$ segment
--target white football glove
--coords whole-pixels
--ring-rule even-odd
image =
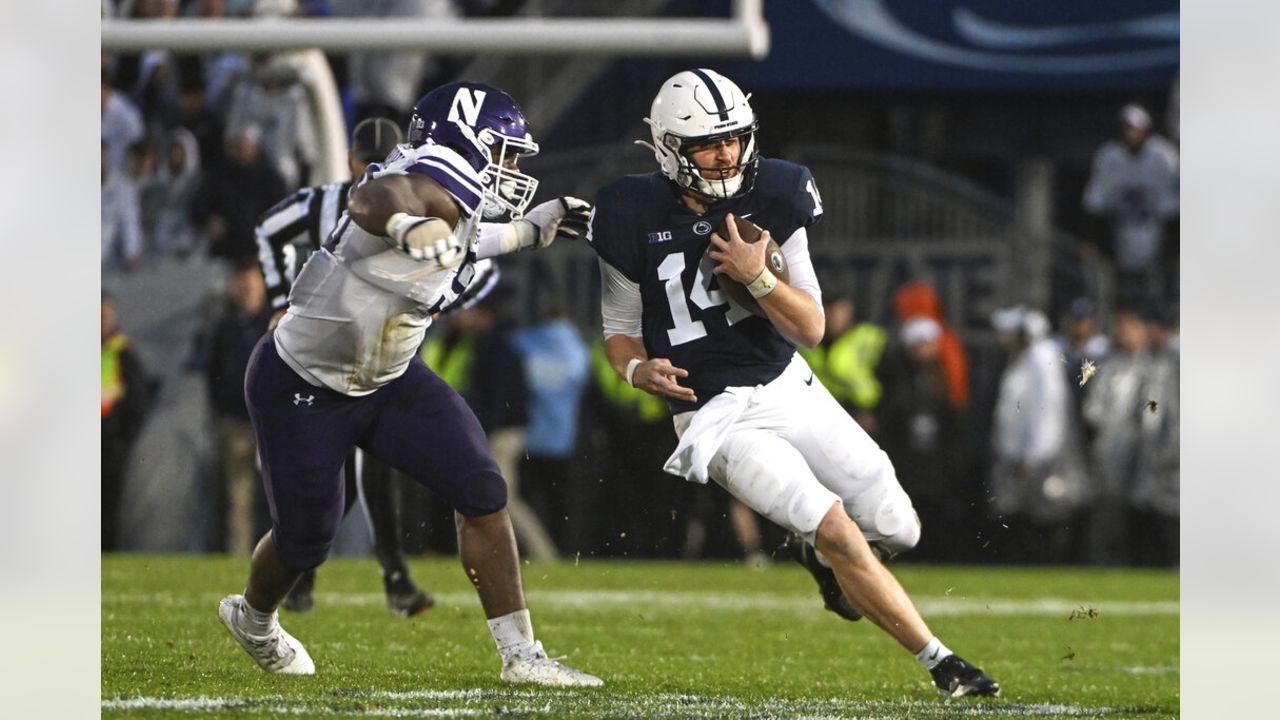
[[[386,226],[387,234],[395,243],[397,247],[408,254],[417,261],[434,263],[442,268],[450,268],[458,265],[465,259],[466,249],[454,234],[447,222],[441,219],[414,216],[401,212],[393,215],[388,221]]]
[[[591,204],[583,200],[569,196],[564,196],[539,204],[527,212],[522,219],[534,225],[538,231],[536,242],[536,248],[545,248],[557,239],[578,240],[585,236],[590,213],[592,209]]]

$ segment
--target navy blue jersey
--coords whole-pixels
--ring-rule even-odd
[[[697,404],[668,399],[673,413],[696,409],[727,387],[763,385],[781,374],[796,349],[769,321],[732,304],[719,290],[719,278],[711,271],[716,263],[706,256],[711,232],[720,227],[727,212],[746,218],[768,231],[781,246],[799,228],[811,226],[822,217],[821,203],[810,172],[806,167],[785,161],[761,158],[753,190],[745,195],[716,203],[700,216],[681,202],[676,189],[661,173],[627,176],[606,186],[598,194],[588,239],[600,257],[641,288],[643,340],[649,357],[668,357],[673,364],[690,372],[680,383],[695,390]]]

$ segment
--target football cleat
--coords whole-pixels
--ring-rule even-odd
[[[848,601],[840,587],[832,569],[822,564],[817,558],[815,549],[798,534],[789,534],[785,546],[793,559],[807,569],[817,582],[826,609],[847,620],[854,621],[860,620],[862,616]]]
[[[934,682],[941,695],[948,697],[959,697],[973,695],[998,696],[1000,691],[1000,684],[990,677],[981,669],[972,665],[957,655],[952,654],[940,661],[930,672]]]
[[[306,613],[312,610],[314,606],[313,591],[317,571],[313,569],[303,573],[296,582],[282,603],[281,608],[291,612]]]
[[[561,658],[552,658],[548,657],[540,642],[535,642],[529,652],[504,662],[500,677],[504,682],[560,687],[598,687],[603,685],[603,681],[599,678],[560,663]]]
[[[266,636],[253,635],[243,627],[246,601],[242,595],[229,595],[219,602],[218,616],[226,628],[262,669],[269,673],[311,675],[315,673],[315,665],[303,645],[289,634],[276,622]]]
[[[387,590],[387,605],[392,614],[401,617],[411,617],[422,613],[434,606],[434,599],[419,588],[410,584],[408,591],[404,592],[394,592]]]

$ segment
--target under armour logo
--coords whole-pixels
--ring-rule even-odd
[[[315,396],[313,395],[304,396],[300,393],[295,393],[293,399],[293,405],[298,406],[304,403],[308,406],[312,406]]]

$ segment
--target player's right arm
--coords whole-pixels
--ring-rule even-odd
[[[390,238],[395,245],[418,260],[438,262],[444,268],[460,263],[465,255],[465,245],[453,234],[460,218],[460,210],[451,196],[434,180],[420,173],[384,175],[362,183],[351,194],[348,205],[349,216],[358,226],[371,234]]]
[[[649,358],[643,339],[641,325],[642,303],[638,285],[630,281],[619,271],[602,258],[600,264],[602,275],[602,312],[605,338],[604,345],[605,354],[615,372],[633,386],[655,395],[670,397],[688,402],[697,402],[692,389],[679,385],[677,379],[689,376],[687,371],[673,365],[668,358]]]

